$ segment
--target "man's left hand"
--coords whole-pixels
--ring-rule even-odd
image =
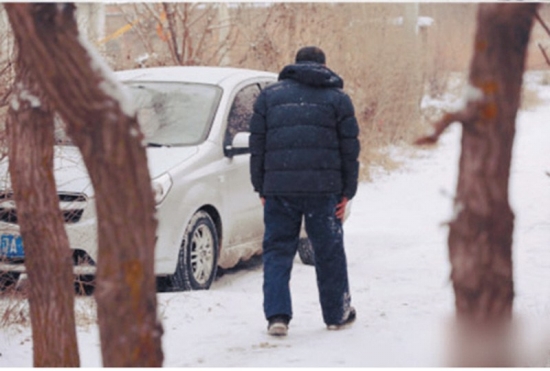
[[[336,217],[341,220],[344,221],[346,206],[348,202],[348,198],[346,197],[342,197],[341,201],[337,204],[336,209]]]

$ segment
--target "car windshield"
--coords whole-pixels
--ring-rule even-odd
[[[221,95],[221,88],[213,85],[185,83],[159,82],[126,82],[125,84],[137,109],[137,117],[148,146],[181,146],[198,144],[205,140],[209,132]],[[56,123],[56,140],[58,144],[72,144],[63,129],[63,123],[58,119]]]

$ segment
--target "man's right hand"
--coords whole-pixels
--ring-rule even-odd
[[[263,206],[265,206],[265,197],[260,197],[261,201]]]
[[[346,206],[348,202],[348,198],[346,197],[342,197],[341,201],[337,204],[336,209],[336,217],[341,220],[344,221],[345,216]]]

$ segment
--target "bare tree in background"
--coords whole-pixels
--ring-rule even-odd
[[[134,115],[117,96],[121,91],[115,80],[106,75],[106,67],[86,49],[78,34],[74,13],[75,4],[11,3],[5,5],[16,39],[22,64],[26,66],[55,111],[59,113],[67,124],[69,134],[80,149],[95,191],[98,220],[98,260],[96,296],[103,363],[107,367],[150,367],[162,365],[163,357],[161,346],[162,329],[156,314],[156,292],[154,272],[154,254],[156,221],[154,217],[155,208],[144,148],[141,143],[143,138]],[[29,220],[35,215],[25,215]]]
[[[25,263],[30,284],[29,298],[33,345],[34,367],[79,367],[79,359],[75,327],[72,258],[59,204],[53,172],[54,127],[53,115],[43,98],[39,94],[40,89],[32,79],[23,61],[19,59],[17,77],[7,124],[9,151],[9,167],[17,210],[21,234],[24,240],[26,256]]]
[[[457,317],[460,325],[459,329],[457,361],[461,366],[511,366],[513,362],[508,333],[512,312],[514,294],[512,260],[512,238],[514,223],[514,215],[509,205],[508,189],[512,149],[515,133],[515,121],[519,103],[528,43],[538,4],[480,4],[478,11],[474,54],[470,67],[468,104],[462,111],[446,115],[436,126],[434,135],[417,141],[422,144],[435,142],[448,125],[458,120],[463,126],[462,145],[455,207],[456,217],[450,224],[450,231],[448,239]]]
[[[9,22],[6,14],[3,8],[0,8],[0,159],[7,155],[7,148],[5,130],[4,125],[6,121],[8,103],[13,85],[14,71],[12,60],[13,56],[13,39],[8,31],[9,29]],[[0,274],[0,290],[3,285],[3,278]]]
[[[143,51],[154,61],[146,64],[159,65],[217,65],[229,63],[228,56],[229,51],[234,45],[235,39],[232,35],[232,30],[227,13],[227,3],[210,3],[162,2],[160,3],[141,3],[122,5],[119,8],[139,40]]]
[[[303,3],[299,2],[191,3],[135,3],[115,5],[121,18],[116,26],[114,17],[109,35],[105,39],[106,49],[119,69],[168,65],[210,65],[240,67],[278,72],[284,66],[292,61],[299,46],[316,45],[322,48],[327,56],[327,65],[341,75],[356,105],[357,116],[361,126],[361,161],[365,166],[361,167],[362,179],[368,178],[370,164],[386,165],[385,155],[377,153],[384,146],[401,142],[410,143],[425,130],[425,122],[420,114],[419,104],[424,95],[424,81],[437,79],[442,90],[446,83],[442,81],[460,65],[465,70],[468,54],[463,49],[470,44],[459,43],[455,48],[456,40],[468,40],[472,27],[463,20],[471,18],[477,4],[459,4],[463,9],[451,3],[437,30],[424,26],[421,35],[417,33],[419,15],[425,12],[426,8],[440,5],[356,2],[352,3],[330,2]],[[426,66],[434,53],[439,58],[428,71]],[[435,44],[441,49],[432,53],[426,48]],[[452,61],[452,65],[443,62]]]

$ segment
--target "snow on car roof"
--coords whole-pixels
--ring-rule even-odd
[[[226,67],[187,66],[172,66],[170,67],[157,67],[117,71],[116,76],[123,81],[160,81],[205,83],[219,85],[226,80],[235,78],[239,80],[255,77],[263,76],[270,77],[276,76],[274,73],[256,70]]]

